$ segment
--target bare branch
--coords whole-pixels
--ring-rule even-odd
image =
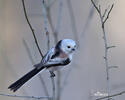
[[[114,6],[114,4],[112,4],[112,5],[104,21],[103,22],[104,25],[105,23],[109,17],[110,14]]]
[[[54,38],[54,43],[56,44],[58,40],[58,35],[56,31],[55,30],[54,25],[52,20],[50,11],[50,7],[46,7],[47,15],[48,21],[50,25]]]
[[[61,72],[59,71],[57,71],[57,76],[58,74],[57,80],[56,84],[57,82],[57,96],[56,100],[60,100],[61,94],[61,78],[62,80],[61,76]]]
[[[24,9],[25,18],[26,18],[28,24],[32,32],[36,45],[42,58],[43,57],[43,55],[38,44],[37,39],[35,35],[34,30],[32,27],[29,21],[28,16],[27,16],[26,8],[25,8],[25,3],[24,0],[22,0],[23,8]],[[41,82],[43,86],[43,89],[44,89],[46,95],[49,96],[49,94],[47,89],[44,80],[42,79],[41,75],[38,75]],[[31,54],[29,54],[30,55],[30,58],[32,62],[32,64],[34,62],[31,56]],[[28,52],[28,53],[30,53],[30,51],[28,51],[28,49],[26,48]],[[43,0],[43,3],[44,3],[44,0]],[[47,32],[48,33],[48,32]],[[25,41],[24,42],[25,42]],[[26,44],[26,43],[25,43]],[[48,99],[49,99],[49,98]]]
[[[41,56],[42,58],[43,56],[43,55],[41,51],[38,43],[35,35],[34,29],[32,27],[32,25],[31,25],[29,20],[27,14],[25,6],[25,4],[24,0],[22,0],[23,8],[25,17],[28,24],[32,32],[36,45]]]
[[[58,0],[48,0],[48,6],[49,8]]]
[[[22,39],[24,46],[27,52],[29,58],[33,66],[35,64],[35,60],[34,62],[32,55],[30,51],[30,48],[29,48],[27,43],[25,39]]]
[[[101,5],[99,5],[99,13],[101,16]]]
[[[86,20],[84,25],[83,28],[83,29],[80,35],[84,34],[83,35],[85,34],[87,29],[89,28],[90,24],[90,23],[92,20],[95,10],[93,4],[90,8],[89,13]],[[84,40],[84,39],[83,38],[83,40]]]
[[[76,25],[75,17],[72,5],[71,0],[67,0],[67,6],[69,11],[70,19],[72,30],[73,35],[75,40],[77,43],[78,46],[79,44],[78,34],[77,31],[78,33]]]
[[[108,100],[111,99],[109,97],[110,89],[109,76],[109,64],[108,60],[109,62],[108,55],[108,49],[113,48],[116,46],[109,46],[108,48],[108,42],[106,36],[105,28],[104,25],[108,18],[110,14],[110,12],[111,12],[114,5],[113,3],[104,21],[103,22],[103,18],[104,18],[107,11],[107,8],[102,16],[101,11],[101,7],[99,4],[99,8],[96,6],[94,1],[92,0],[91,1],[92,3],[95,8],[99,14],[102,27],[103,38],[104,44],[104,59],[106,70],[106,78],[107,80],[106,81],[107,85],[106,83],[107,87],[106,86],[107,90],[108,96],[107,95]]]
[[[47,12],[47,8],[44,1],[43,3],[42,1],[42,10],[43,14],[44,28],[47,36],[48,42],[47,40],[48,51],[50,47],[50,41],[48,28],[47,21],[47,16],[48,18],[47,14],[48,16]],[[52,87],[52,96],[51,100],[55,100],[55,82],[54,77],[51,77]],[[44,88],[46,88],[46,87],[44,83]],[[44,81],[43,80],[43,82],[44,82]],[[46,89],[46,90],[47,90],[48,89]]]
[[[25,40],[23,38],[23,43],[25,47],[28,54],[28,56],[33,65],[35,64],[34,59],[33,61],[32,55],[28,46]],[[39,74],[38,76],[42,85],[43,85],[43,89],[45,93],[46,96],[49,96],[49,94],[45,83],[41,75]]]
[[[108,46],[107,49],[115,48],[117,46]]]
[[[46,33],[47,39],[47,45],[49,51],[50,44],[50,40],[48,27],[47,22],[47,18],[46,5],[44,0],[42,0],[43,2],[42,3],[42,7],[43,19],[43,23],[44,29]]]
[[[106,8],[102,17],[104,18],[107,12],[107,10]]]
[[[99,14],[100,12],[100,11],[98,7],[96,5],[93,0],[91,0],[92,3],[95,8],[98,12]]]
[[[118,68],[118,66],[109,66],[109,69],[116,68]]]
[[[54,43],[56,44],[58,41],[58,35],[59,29],[57,29],[59,25],[60,27],[61,19],[62,7],[61,9],[62,5],[62,0],[60,0],[59,3],[59,10],[58,8],[59,12],[58,10],[58,16],[57,21],[56,28],[55,30],[54,26],[51,16],[50,10],[50,6],[46,7],[46,11],[47,15],[46,13],[48,20],[48,21],[50,25],[54,38]],[[56,92],[55,88],[55,84],[53,80],[55,79],[50,79],[52,80],[53,88],[53,96],[52,100],[54,98],[59,100],[60,96],[60,78],[61,80],[60,72],[57,71],[57,89],[58,93],[57,91],[58,95],[57,93],[57,98],[55,98],[55,90]]]
[[[67,84],[68,79],[70,74],[71,74],[72,69],[71,67],[65,75],[65,77],[61,87],[61,94],[63,92],[64,88]]]
[[[20,98],[24,99],[22,98],[33,99],[39,99],[37,100],[44,99],[50,99],[52,97],[45,96],[41,97],[31,96],[26,96],[14,95],[8,94],[0,93],[0,96],[4,96],[13,97]]]
[[[52,96],[52,100],[55,100],[55,82],[54,77],[51,77],[52,87],[52,93],[53,91]]]
[[[49,97],[49,93],[48,92],[47,87],[42,77],[43,76],[39,74],[38,76],[43,86],[43,89],[46,96]],[[49,98],[47,99],[49,100]]]
[[[99,98],[95,100],[100,100],[108,98],[110,98],[121,95],[125,94],[125,91],[122,91],[122,92],[108,96],[107,96],[100,98]]]

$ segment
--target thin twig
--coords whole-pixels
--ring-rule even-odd
[[[31,25],[29,20],[27,14],[25,6],[25,4],[24,0],[22,0],[23,8],[25,17],[28,24],[32,32],[36,45],[41,56],[42,58],[43,56],[43,55],[41,51],[38,43],[35,35],[34,30],[32,27],[32,25]]]
[[[64,82],[63,80],[61,88],[61,94],[63,91],[65,86],[66,86],[70,73],[71,75],[72,68],[70,68],[66,74],[64,78]]]
[[[108,9],[105,9],[104,13],[102,17],[104,18],[106,14]]]
[[[77,45],[79,45],[78,33],[76,25],[75,17],[72,5],[71,1],[73,0],[67,0],[67,6],[69,11],[70,19],[72,30],[72,32],[74,36],[75,41],[77,41]]]
[[[84,35],[86,32],[86,31],[89,27],[90,23],[92,20],[94,14],[94,10],[95,11],[93,6],[91,6],[89,12],[89,13],[86,20],[82,31],[80,35]],[[84,39],[83,38],[83,40],[84,40]]]
[[[54,77],[51,77],[52,87],[52,100],[55,100],[55,82]]]
[[[62,13],[63,7],[63,2],[62,1],[64,0],[59,0],[58,8],[58,12],[56,24],[55,33],[58,34],[59,32],[62,20],[61,21],[62,17]]]
[[[48,99],[49,98],[50,99],[52,97],[45,96],[41,97],[31,96],[26,96],[14,95],[8,94],[0,93],[0,96],[4,96],[13,97],[20,98],[24,99],[22,98],[33,99],[39,99],[37,100],[42,99]]]
[[[55,45],[58,41],[58,34],[60,29],[61,23],[62,19],[61,21],[62,17],[62,13],[63,5],[63,0],[59,0],[58,9],[58,13],[56,27],[54,33],[54,35]],[[61,72],[59,71],[57,71],[57,96],[56,100],[60,100],[61,96]]]
[[[34,61],[29,47],[28,46],[28,45],[25,39],[23,39],[23,43],[26,50],[29,58],[33,66],[35,63],[35,61]]]
[[[48,41],[47,42],[48,51],[50,47],[50,41],[48,28],[47,21],[47,8],[44,1],[43,3],[42,1],[42,9],[43,15],[43,19],[44,25],[43,23],[44,27],[47,37]],[[52,87],[52,96],[51,100],[55,100],[55,82],[54,77],[51,77]]]
[[[108,48],[108,42],[106,36],[105,28],[103,23],[103,19],[100,13],[100,18],[102,26],[103,35],[104,45],[105,50],[104,53],[104,57],[106,69],[106,73],[107,85],[107,92],[109,96],[110,87],[109,78],[109,70],[108,66],[109,68],[108,59],[108,51],[107,46]]]
[[[22,0],[23,7],[26,20],[32,32],[36,45],[41,56],[43,59],[43,55],[38,44],[36,36],[33,28],[32,27],[32,26],[29,21],[26,10],[25,5],[25,4],[24,0]],[[49,96],[49,94],[47,88],[43,79],[42,79],[41,75],[38,75],[42,84],[46,95]],[[32,58],[31,56],[30,60]],[[33,62],[32,59],[31,61]],[[48,97],[48,99],[49,99],[49,98]]]
[[[59,29],[57,29],[58,27],[57,26],[60,26],[61,22],[61,18],[62,8],[61,9],[62,5],[62,0],[60,0],[59,5],[60,8],[59,8],[57,21],[58,21],[60,22],[57,22],[57,23],[56,28],[55,30],[54,25],[55,24],[53,24],[50,11],[50,7],[48,6],[47,8],[46,6],[46,10],[48,21],[50,25],[54,38],[54,43],[56,44],[58,41],[58,37]],[[54,99],[60,100],[60,86],[61,74],[58,70],[57,72],[57,83],[56,81],[57,85],[57,91],[58,95],[57,93],[57,98]],[[53,95],[56,95],[55,94],[55,90],[53,86]],[[61,4],[61,8],[60,6]],[[53,82],[52,81],[52,83],[53,83]],[[54,84],[53,85],[54,87]],[[53,97],[54,97],[55,96],[53,96]]]
[[[104,21],[103,22],[104,25],[105,23],[109,17],[110,14],[114,6],[114,4],[112,4],[112,5]]]
[[[58,35],[55,28],[54,28],[54,25],[51,17],[51,13],[50,13],[50,6],[48,6],[46,7],[47,17],[48,18],[48,22],[49,22],[54,37],[54,42],[55,44],[58,42]],[[58,18],[57,19],[58,20]],[[60,23],[59,24],[60,24]],[[56,25],[57,26],[57,25]],[[60,26],[60,25],[59,26]],[[59,31],[59,30],[58,30]]]
[[[45,83],[42,77],[43,76],[39,74],[38,76],[42,84],[44,92],[46,96],[50,96],[49,95],[46,84]],[[49,98],[47,99],[49,100]]]
[[[59,71],[57,71],[57,96],[56,100],[60,100],[61,94],[61,81],[62,77],[61,76],[61,72]]]
[[[47,18],[46,7],[45,2],[46,1],[42,0],[43,2],[42,3],[42,7],[43,19],[43,24],[44,28],[47,38],[47,45],[49,51],[50,43],[49,30],[48,31]]]
[[[48,0],[48,6],[49,8],[58,0]]]
[[[93,0],[91,0],[91,1],[93,5],[97,11],[99,14],[100,12],[100,11],[98,7],[96,5]]]
[[[33,65],[35,64],[35,60],[34,62],[32,55],[28,46],[25,40],[23,38],[23,43],[25,47],[28,54],[28,56]],[[43,87],[43,89],[45,93],[45,95],[49,97],[49,94],[45,83],[41,75],[39,73],[38,76]],[[49,98],[48,97],[48,99],[49,99]]]
[[[108,96],[107,96],[100,98],[99,98],[95,100],[100,100],[108,98],[110,98],[121,95],[125,94],[125,91],[122,91],[122,92]]]
[[[59,0],[58,8],[58,12],[57,17],[56,26],[54,30],[53,31],[54,40],[55,44],[58,42],[58,37],[59,33],[62,20],[61,21],[62,16],[63,2],[62,1],[64,0]],[[52,20],[51,22],[50,11],[48,14],[48,18],[50,22],[50,23],[52,27]],[[49,18],[50,16],[50,20]]]

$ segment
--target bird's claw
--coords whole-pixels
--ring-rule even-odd
[[[52,71],[50,71],[50,75],[51,73],[50,77],[55,77],[55,73]]]

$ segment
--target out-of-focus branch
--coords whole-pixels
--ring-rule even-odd
[[[59,7],[58,8],[60,8],[58,10],[57,24],[56,24],[56,28],[55,29],[52,21],[52,18],[51,19],[50,6],[46,6],[46,12],[47,14],[46,15],[47,15],[48,21],[49,22],[54,37],[54,42],[55,44],[58,42],[58,33],[59,33],[59,28],[61,23],[61,14],[62,14],[62,0],[59,0]],[[61,72],[60,71],[57,71],[57,82],[56,83],[57,83],[57,98],[54,99],[60,100],[60,91],[61,89],[60,89],[62,87],[60,86],[60,80],[61,80]],[[55,92],[55,89],[53,89],[53,95],[55,95],[54,91]],[[53,83],[53,82],[52,82]],[[54,86],[54,85],[53,86]],[[54,88],[54,87],[53,87]],[[54,96],[53,97],[54,97]]]
[[[56,96],[55,98],[55,82],[54,77],[51,77],[52,87],[52,100],[55,100]]]
[[[22,40],[25,48],[27,52],[29,58],[33,66],[35,63],[35,61],[34,61],[30,50],[26,41],[25,40],[24,38],[23,40]]]
[[[93,5],[97,11],[100,17],[100,19],[102,27],[103,36],[104,44],[104,58],[106,69],[106,74],[107,86],[108,100],[109,100],[110,87],[109,76],[109,64],[108,60],[109,62],[108,55],[108,48],[109,50],[108,42],[106,37],[105,26],[104,26],[107,20],[108,19],[114,5],[113,3],[109,11],[107,10],[109,9],[105,9],[104,13],[102,14],[101,10],[101,6],[100,4],[98,8],[93,0],[91,0],[91,1]],[[107,12],[107,16],[106,14]],[[112,48],[111,46],[110,48]]]
[[[122,92],[111,95],[100,98],[99,98],[95,100],[100,100],[108,98],[113,98],[111,97],[119,96],[125,94],[125,91],[122,91]]]
[[[70,68],[66,74],[63,82],[62,81],[61,92],[62,93],[66,85],[70,74],[71,74],[72,68]]]
[[[23,8],[25,17],[28,24],[32,32],[36,45],[41,56],[42,58],[43,56],[43,55],[41,51],[38,43],[35,35],[34,29],[32,27],[32,25],[31,25],[29,20],[27,14],[25,6],[25,4],[24,0],[22,0]]]
[[[30,99],[34,99],[38,100],[43,99],[51,99],[51,97],[45,96],[41,97],[31,96],[26,96],[14,95],[8,94],[0,93],[0,96],[13,97],[25,99],[24,98]]]
[[[75,17],[73,9],[71,2],[71,0],[67,0],[67,5],[69,6],[67,6],[69,10],[70,19],[71,21],[70,20],[71,24],[72,30],[75,40],[79,46],[78,32],[77,34],[78,31],[77,30],[75,19]]]
[[[58,34],[55,30],[52,20],[50,10],[50,6],[46,6],[46,9],[48,21],[50,25],[52,32],[52,33],[54,37],[54,43],[56,44],[58,40]]]
[[[58,0],[48,0],[48,6],[49,8]]]
[[[43,18],[43,22],[45,23],[43,23],[45,31],[47,36],[48,42],[47,43],[48,49],[49,51],[50,45],[50,41],[48,28],[47,21],[47,14],[45,2],[44,0],[42,2],[42,6]],[[52,86],[52,90],[53,94],[52,92],[52,98],[50,99],[55,100],[55,82],[54,77],[51,77]]]
[[[54,39],[55,37],[54,41],[55,39],[55,45],[58,41],[58,34],[60,29],[61,23],[62,19],[61,21],[62,17],[62,13],[63,5],[63,0],[59,0],[58,9],[58,14],[57,18],[56,27],[53,34],[54,34]],[[57,85],[57,96],[56,100],[60,100],[61,96],[61,72],[59,71],[57,71],[57,83],[56,81]]]
[[[91,6],[89,12],[89,13],[86,20],[84,25],[83,30],[80,35],[84,35],[85,34],[87,29],[89,28],[90,23],[92,20],[94,14],[94,10],[95,11],[93,6]]]
[[[48,28],[47,21],[47,15],[45,2],[46,1],[42,0],[42,7],[43,19],[43,24],[44,28],[47,38],[47,43],[48,49],[49,51],[50,44],[50,40]]]
[[[48,89],[47,91],[47,87],[42,77],[43,76],[39,74],[38,76],[42,84],[44,92],[46,96],[49,96]],[[48,99],[49,99],[49,98],[48,97]]]
[[[23,38],[23,43],[25,47],[28,54],[28,56],[30,60],[32,63],[33,66],[35,64],[35,60],[34,62],[32,55],[28,46],[25,40]],[[45,93],[46,96],[49,96],[49,94],[45,83],[41,75],[39,74],[38,76],[43,87],[43,89]]]

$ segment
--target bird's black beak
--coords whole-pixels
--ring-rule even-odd
[[[72,51],[75,51],[74,47],[73,49],[72,47]]]

